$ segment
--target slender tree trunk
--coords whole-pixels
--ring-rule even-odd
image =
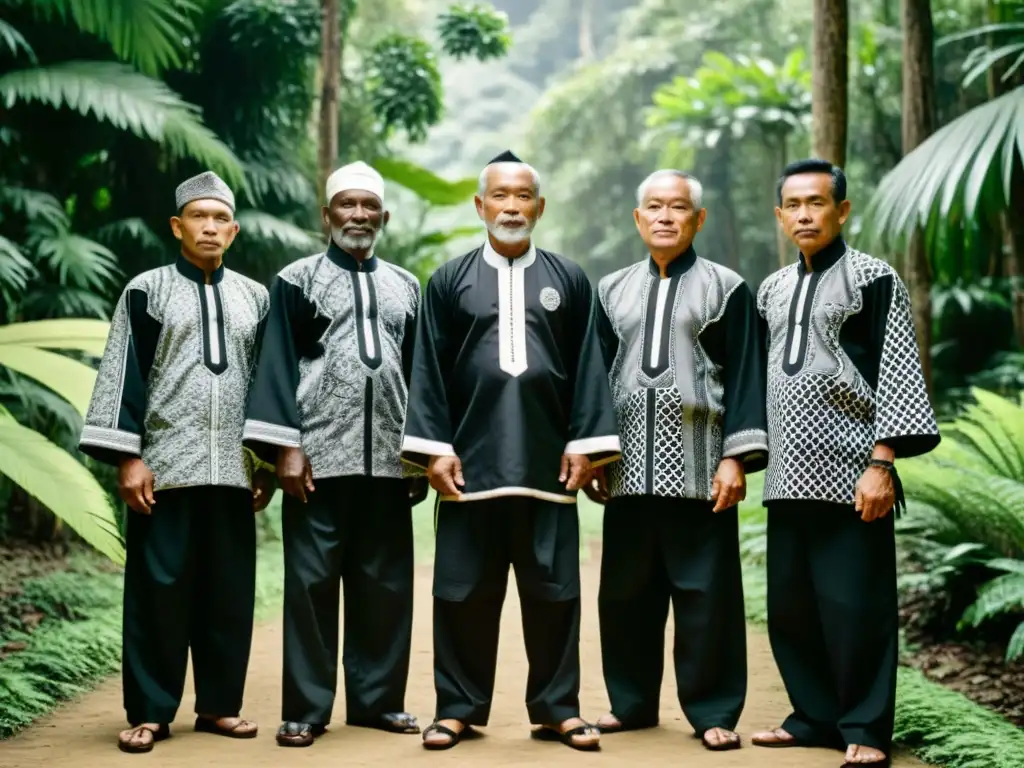
[[[577,0],[580,9],[579,24],[579,53],[581,61],[592,61],[595,55],[595,47],[593,29],[593,0]]]
[[[934,31],[929,0],[900,0],[903,30],[902,105],[902,140],[904,156],[925,141],[935,130],[936,117],[933,48]],[[932,389],[931,358],[930,354],[932,314],[930,296],[931,280],[930,267],[923,234],[918,227],[912,234],[906,256],[906,276],[925,379],[930,393]]]
[[[781,225],[776,220],[775,224],[777,253],[779,262],[779,268],[785,267],[789,262],[789,254],[791,245]],[[779,136],[777,148],[779,173],[785,167],[788,161],[787,135],[783,133]],[[778,204],[774,178],[770,185],[773,210]]]
[[[813,32],[812,111],[812,152],[814,156],[841,166],[845,164],[848,120],[848,44],[849,12],[847,0],[814,0]]]
[[[318,194],[322,195],[326,179],[332,171],[338,155],[339,111],[341,76],[341,40],[339,0],[322,0],[321,57],[322,85],[321,89],[318,146]]]

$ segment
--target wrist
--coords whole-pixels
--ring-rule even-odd
[[[871,454],[871,460],[877,460],[887,462],[891,464],[895,461],[895,453],[893,449],[883,443],[876,443]]]

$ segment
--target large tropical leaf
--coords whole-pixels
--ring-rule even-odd
[[[26,322],[0,326],[0,345],[16,345],[36,347],[42,349],[62,349],[83,351],[96,357],[102,357],[110,326],[108,322],[97,320],[75,318]]]
[[[86,467],[74,459],[71,455],[38,433],[19,424],[5,411],[0,408],[0,473],[6,476],[40,502],[73,529],[89,544],[121,566],[125,563],[124,543],[119,533],[114,512],[106,493]]]
[[[56,276],[60,285],[89,290],[100,294],[109,289],[121,276],[116,255],[102,244],[71,232],[68,221],[56,226],[45,224],[32,227],[26,244],[34,250],[38,261],[46,263]]]
[[[194,31],[191,16],[199,10],[199,5],[191,0],[23,0],[43,18],[50,19],[56,17],[72,22],[84,32],[95,35],[109,43],[118,57],[133,64],[143,72],[154,75],[169,67],[181,67],[184,62],[182,55],[186,41]]]
[[[933,233],[940,227],[960,228],[965,218],[972,219],[979,213],[986,216],[1022,203],[1010,199],[1012,168],[1024,160],[1024,86],[1020,86],[998,98],[979,106],[944,126],[901,160],[899,164],[882,179],[865,218],[869,234],[877,240],[893,237],[902,238],[918,227],[930,228]]]
[[[986,25],[944,37],[936,42],[937,47],[960,41],[971,39],[979,39],[986,42],[972,50],[964,62],[963,67],[967,72],[962,83],[965,88],[977,79],[988,72],[993,66],[1007,58],[1016,57],[1001,75],[1000,80],[1004,82],[1009,80],[1024,63],[1024,22],[1001,22]],[[1012,41],[994,47],[987,42],[1003,35],[1009,35]],[[1024,13],[1024,9],[1017,9],[1018,14]]]
[[[29,277],[33,274],[34,268],[15,243],[0,235],[0,289],[13,289],[21,292],[27,285]]]
[[[140,218],[129,218],[111,222],[99,228],[95,233],[96,240],[108,244],[113,244],[127,240],[143,250],[161,253],[165,250],[164,244],[148,225]]]
[[[43,67],[15,70],[0,76],[0,100],[8,109],[20,102],[40,102],[56,108],[68,108],[164,145],[175,157],[193,157],[222,175],[229,184],[246,185],[240,160],[203,124],[198,108],[184,101],[164,84],[118,63],[95,61],[70,61]]]
[[[54,226],[58,226],[67,221],[67,216],[59,201],[52,195],[47,192],[19,187],[2,185],[0,189],[0,207],[6,207],[24,216],[28,221],[37,222],[44,222]]]
[[[291,223],[283,220],[263,211],[255,210],[242,210],[235,215],[240,227],[240,237],[255,238],[272,241],[287,248],[312,253],[323,249],[323,243],[310,233]]]
[[[374,160],[374,167],[385,179],[406,188],[428,203],[435,206],[451,206],[461,204],[472,198],[477,189],[477,179],[467,178],[455,181],[449,181],[420,166],[404,160],[383,157]]]
[[[89,366],[66,356],[34,347],[6,344],[0,344],[0,365],[32,378],[56,392],[67,400],[84,416],[88,408],[96,377],[96,371]]]
[[[15,57],[18,53],[19,49],[25,52],[33,64],[36,61],[34,53],[30,46],[18,30],[8,23],[0,19],[0,42],[7,47]]]

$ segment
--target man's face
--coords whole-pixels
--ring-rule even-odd
[[[536,224],[543,213],[545,205],[544,198],[538,196],[533,176],[527,168],[515,165],[497,165],[488,169],[484,194],[474,198],[479,217],[483,220],[489,233],[500,242],[512,244],[529,240]]]
[[[831,175],[827,173],[807,173],[790,176],[785,180],[781,193],[781,207],[776,208],[776,216],[788,238],[797,245],[805,256],[812,256],[833,241],[840,233],[842,227],[849,215],[851,207],[849,199],[837,204],[833,196]]]
[[[328,206],[322,208],[323,221],[331,228],[332,238],[339,247],[347,251],[366,252],[372,248],[382,229],[389,221],[389,213],[384,210],[381,199],[371,192],[362,190],[343,190],[335,195]]]
[[[696,234],[702,227],[706,217],[706,209],[697,209],[692,200],[689,183],[686,179],[674,176],[664,176],[651,181],[646,188],[640,206],[634,210],[634,219],[641,237],[652,254],[663,254],[674,258],[689,248]]]
[[[229,206],[217,200],[207,199],[189,202],[178,216],[170,218],[173,235],[182,243],[182,250],[195,258],[206,260],[216,260],[221,259],[239,231],[239,227]]]

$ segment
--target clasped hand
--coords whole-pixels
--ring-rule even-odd
[[[430,458],[427,469],[427,476],[431,486],[442,496],[459,498],[465,485],[460,458],[456,456],[437,456]],[[561,459],[559,482],[564,483],[567,490],[575,491],[585,487],[589,481],[592,473],[591,464],[587,456],[579,454],[564,454]]]
[[[869,466],[858,481],[855,494],[855,508],[861,515],[861,519],[867,523],[885,517],[893,507],[895,502],[895,490],[892,477],[889,471],[882,467],[876,466]]]

